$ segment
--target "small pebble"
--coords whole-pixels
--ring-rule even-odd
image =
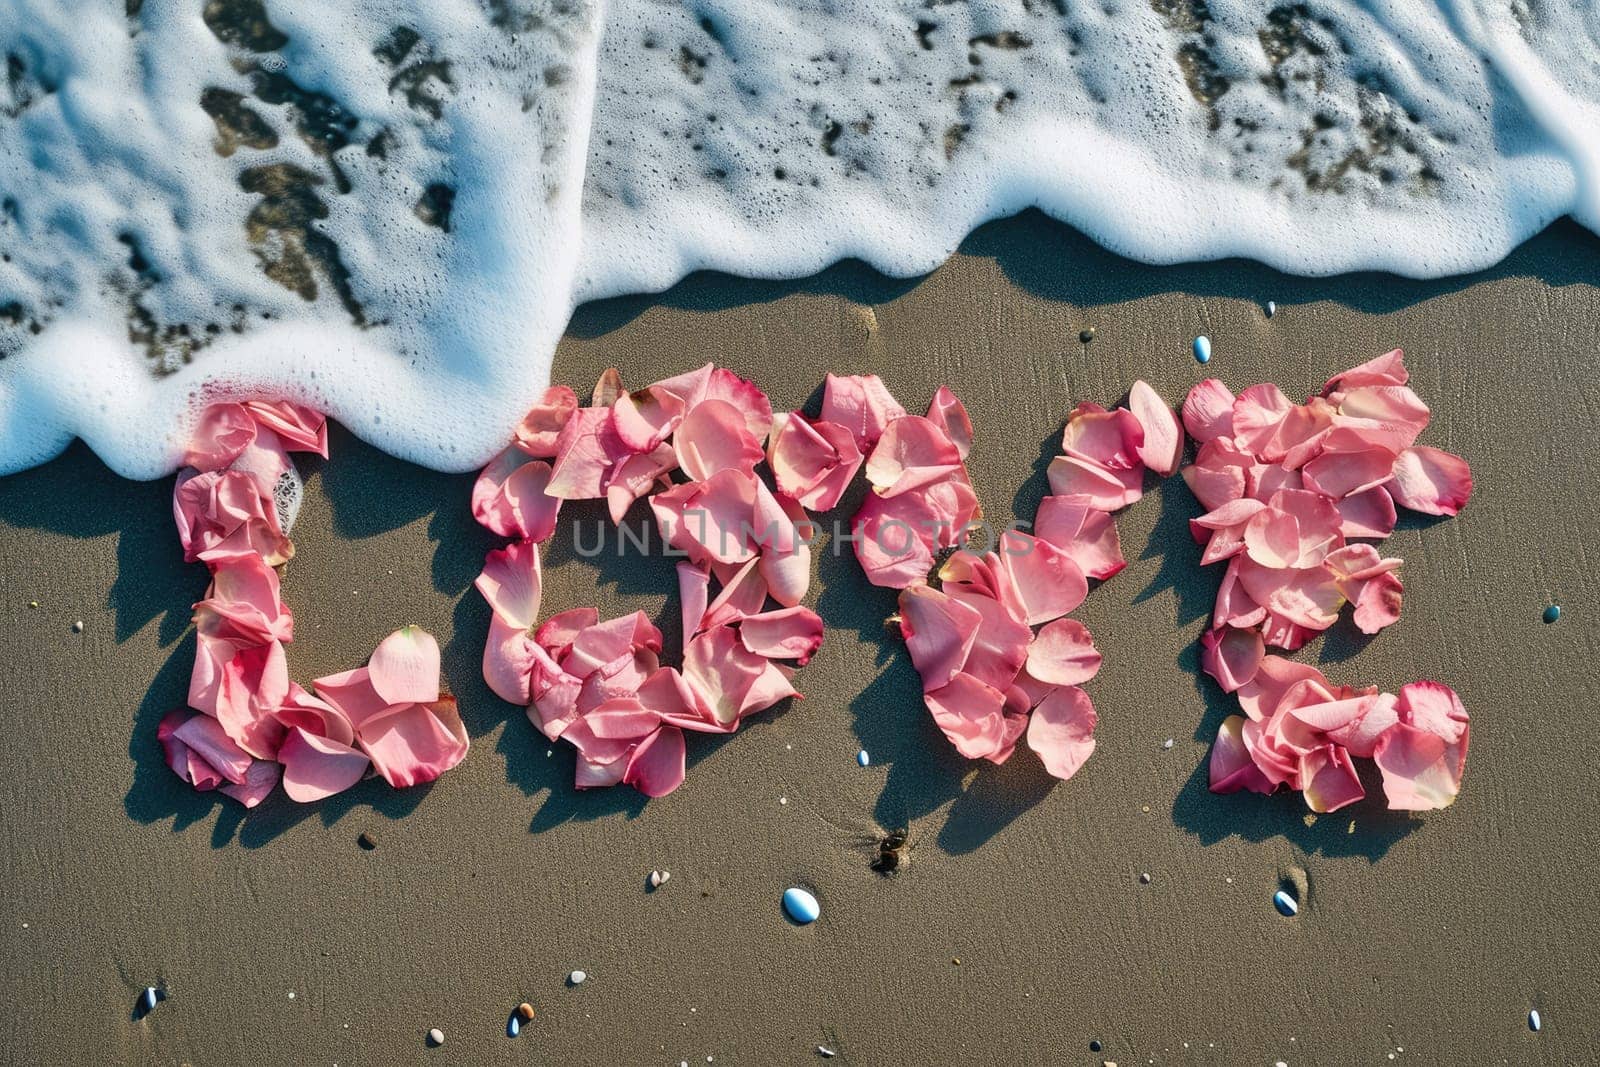
[[[1531,1009],[1528,1014],[1528,1025],[1530,1030],[1534,1032],[1539,1032],[1542,1027],[1542,1019],[1538,1009]]]
[[[1163,742],[1163,749],[1169,750],[1173,748],[1176,740],[1170,737]]]
[[[526,1002],[519,1004],[516,1010],[516,1014],[522,1022],[527,1022],[532,1020],[535,1016],[535,1012],[532,1006]]]
[[[138,1004],[138,1012],[141,1017],[154,1009],[160,1000],[164,999],[164,994],[154,986],[146,987],[140,997]]]
[[[1559,620],[1561,616],[1561,606],[1553,604],[1544,609],[1543,620],[1546,623],[1553,623]]]
[[[513,1013],[508,1019],[507,1028],[507,1036],[510,1038],[515,1038],[519,1036],[522,1023],[517,1014]]]
[[[1295,897],[1285,890],[1281,889],[1274,894],[1273,902],[1277,910],[1286,917],[1294,917],[1298,912],[1298,902]]]
[[[568,977],[569,984],[575,986],[583,983],[588,977],[585,971],[581,970],[573,970]]]
[[[835,1051],[825,1046],[820,1045],[815,1048],[818,1054],[824,1058],[831,1058],[836,1055]]]
[[[816,921],[820,914],[820,906],[815,896],[804,889],[797,887],[791,887],[784,892],[782,899],[783,907],[793,922],[804,925]]]
[[[670,872],[659,870],[653,870],[649,879],[650,888],[654,889],[658,888],[670,879]]]
[[[1152,880],[1151,875],[1147,872],[1142,872],[1139,876],[1139,881],[1143,884],[1149,884]]]
[[[28,605],[30,609],[36,609],[40,606],[38,601],[34,600],[35,601],[30,601]]]
[[[864,748],[858,752],[856,759],[858,765],[864,768],[870,765],[870,757],[868,752]]]
[[[1195,338],[1193,345],[1194,358],[1201,364],[1208,363],[1211,357],[1211,344],[1208,336],[1202,335]]]
[[[1265,306],[1265,314],[1270,318],[1274,316],[1276,312],[1276,305],[1274,301],[1268,300]]]
[[[1089,1044],[1089,1048],[1091,1052],[1098,1052],[1102,1050],[1102,1043],[1098,1040],[1091,1040]]]
[[[1079,336],[1080,343],[1087,345],[1094,340],[1097,331],[1092,327],[1086,327],[1080,331]]]
[[[77,620],[72,625],[73,632],[77,633],[81,633],[84,631],[85,625],[82,620]]]
[[[439,1047],[445,1042],[445,1034],[438,1027],[428,1030],[427,1037],[428,1044],[432,1047]]]
[[[358,837],[358,843],[361,848],[368,851],[373,850],[377,847],[377,841],[373,834],[368,831],[364,831]]]

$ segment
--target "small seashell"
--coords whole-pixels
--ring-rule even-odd
[[[659,870],[653,870],[649,878],[649,884],[652,889],[658,888],[670,879],[670,872]]]
[[[804,889],[797,887],[791,887],[783,894],[782,903],[786,912],[794,922],[803,925],[813,923],[820,916],[820,906],[815,896]]]
[[[1528,1014],[1528,1025],[1530,1030],[1534,1032],[1539,1032],[1542,1027],[1542,1019],[1540,1013],[1537,1009],[1531,1009]]]
[[[1286,890],[1280,889],[1273,895],[1273,902],[1277,910],[1286,917],[1294,917],[1298,912],[1299,905],[1295,897]]]
[[[1193,347],[1194,357],[1196,361],[1202,364],[1208,363],[1211,357],[1211,343],[1208,337],[1203,334],[1194,338]]]
[[[526,1002],[519,1004],[516,1010],[517,1017],[524,1023],[532,1020],[535,1016],[535,1012],[532,1006]]]
[[[864,748],[858,751],[856,759],[858,765],[864,768],[870,765],[870,758],[869,754]]]
[[[575,986],[583,983],[588,977],[585,971],[581,970],[573,970],[568,977],[569,984]]]
[[[1560,606],[1555,604],[1550,604],[1544,611],[1542,620],[1546,623],[1554,623],[1560,619],[1562,610]]]
[[[427,1042],[432,1047],[439,1047],[445,1042],[445,1036],[443,1031],[437,1028],[433,1028],[428,1031],[427,1036]]]

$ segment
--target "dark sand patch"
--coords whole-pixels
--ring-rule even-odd
[[[1311,821],[1295,798],[1213,797],[1205,789],[1206,746],[1232,703],[1196,674],[1195,646],[1221,570],[1200,571],[1185,522],[1196,506],[1176,479],[1120,517],[1130,569],[1094,592],[1079,613],[1107,657],[1091,691],[1102,715],[1097,753],[1074,781],[1055,784],[1026,751],[1002,768],[961,761],[927,721],[907,657],[881,630],[894,598],[863,583],[850,556],[821,551],[813,596],[831,631],[799,682],[807,696],[724,740],[695,739],[687,785],[650,804],[628,789],[575,794],[571,759],[485,690],[477,672],[488,614],[469,586],[492,539],[466,513],[470,477],[437,475],[390,459],[337,432],[331,461],[307,465],[308,491],[284,585],[298,624],[290,668],[301,681],[355,664],[394,626],[416,621],[438,634],[475,750],[434,786],[398,793],[375,781],[312,808],[276,796],[256,812],[186,790],[162,765],[154,725],[184,694],[194,646],[185,621],[205,578],[182,562],[168,512],[170,484],[118,480],[79,445],[45,468],[0,480],[0,646],[10,713],[0,737],[0,986],[7,999],[0,1058],[11,1063],[706,1063],[810,1063],[825,1044],[845,1063],[1274,1063],[1586,1063],[1600,1046],[1600,927],[1594,913],[1596,763],[1585,744],[1595,719],[1600,468],[1593,435],[1600,404],[1600,244],[1560,224],[1486,275],[1434,283],[1365,275],[1305,281],[1239,262],[1172,268],[1139,267],[1032,213],[978,230],[950,263],[924,280],[888,281],[853,263],[792,284],[696,276],[662,295],[583,307],[558,355],[556,377],[583,392],[613,363],[636,385],[713,358],[759,380],[780,408],[814,403],[823,371],[878,371],[910,407],[948,381],[969,404],[979,434],[971,470],[990,516],[1032,515],[1063,414],[1081,398],[1113,403],[1142,375],[1172,402],[1208,373],[1236,387],[1272,379],[1299,396],[1347,365],[1400,344],[1436,420],[1423,441],[1465,454],[1478,474],[1478,496],[1458,520],[1405,522],[1389,546],[1407,559],[1402,623],[1369,643],[1345,622],[1302,653],[1340,681],[1395,686],[1422,676],[1453,684],[1475,717],[1464,796],[1453,809],[1415,820],[1366,806]],[[669,562],[579,558],[568,542],[550,549],[546,607],[646,608],[678,639]],[[779,894],[796,882],[816,891],[824,914],[806,929],[783,920]],[[907,827],[911,864],[890,878],[873,871],[882,831]],[[1300,916],[1283,919],[1270,898],[1286,880],[1300,891]],[[516,1042],[505,1037],[507,1015],[524,999],[538,1011]],[[145,1020],[131,1018],[145,984],[170,994]],[[1216,354],[1202,371],[1188,353],[1202,331]],[[1567,609],[1555,625],[1540,620],[1552,599]],[[600,509],[574,509],[592,533]],[[646,894],[651,869],[673,878]]]

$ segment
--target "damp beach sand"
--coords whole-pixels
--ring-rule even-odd
[[[814,402],[824,372],[877,372],[909,406],[948,382],[969,406],[977,432],[970,472],[991,519],[1033,514],[1064,415],[1080,399],[1113,404],[1142,376],[1174,405],[1201,376],[1313,392],[1330,373],[1399,345],[1435,417],[1427,441],[1467,457],[1478,480],[1472,504],[1452,521],[1405,518],[1385,548],[1406,559],[1403,620],[1369,641],[1345,620],[1299,654],[1337,681],[1386,687],[1429,676],[1455,687],[1473,716],[1473,752],[1458,803],[1415,820],[1368,803],[1312,819],[1297,796],[1210,795],[1207,746],[1234,703],[1199,674],[1196,645],[1218,581],[1187,532],[1197,504],[1174,478],[1118,518],[1129,568],[1093,592],[1078,613],[1106,657],[1090,689],[1101,714],[1096,754],[1071,782],[1055,782],[1032,760],[981,766],[960,759],[927,718],[908,655],[883,629],[895,598],[865,584],[851,556],[820,550],[811,600],[829,625],[824,647],[796,679],[805,696],[692,749],[688,784],[653,803],[627,789],[574,792],[570,750],[547,742],[478,675],[489,610],[470,586],[492,541],[467,512],[470,481],[397,462],[337,430],[331,460],[302,464],[308,487],[282,589],[296,617],[293,671],[303,680],[350,666],[407,621],[435,632],[474,747],[462,765],[430,786],[398,792],[372,780],[317,806],[275,795],[255,811],[188,789],[163,764],[155,724],[184,697],[193,650],[188,607],[204,591],[204,568],[184,564],[171,526],[170,481],[124,482],[79,444],[43,468],[0,479],[0,648],[10,713],[0,739],[0,989],[7,1001],[0,1059],[16,1063],[810,1063],[826,1048],[844,1062],[1231,1064],[1585,1062],[1600,1044],[1600,925],[1592,901],[1600,769],[1584,744],[1599,683],[1595,413],[1600,410],[1600,240],[1560,223],[1484,275],[1422,283],[1373,274],[1304,281],[1239,261],[1173,268],[1140,267],[1032,213],[982,227],[932,276],[891,281],[849,262],[794,284],[695,275],[666,293],[581,307],[557,353],[554,378],[583,392],[612,364],[635,386],[713,359],[757,380],[783,409]],[[564,529],[546,555],[545,612],[596,602],[604,614],[642,607],[678,642],[672,566],[659,558],[581,558]],[[803,927],[786,920],[780,898],[790,885],[813,891],[822,917]],[[879,874],[884,833],[905,828],[894,874]],[[506,1013],[525,1000],[537,1011],[510,1040]],[[1287,884],[1297,896],[1292,918],[1273,904]],[[602,509],[571,509],[592,536]],[[1210,364],[1192,358],[1198,335],[1211,339]],[[672,882],[647,893],[652,869]]]

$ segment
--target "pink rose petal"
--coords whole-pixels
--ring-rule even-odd
[[[1052,621],[1041,628],[1028,648],[1026,667],[1028,675],[1040,682],[1058,686],[1076,686],[1091,680],[1098,671],[1102,658],[1087,627],[1076,620],[1063,618]]]
[[[708,399],[698,404],[689,411],[672,436],[679,466],[692,480],[703,481],[720,471],[729,470],[750,474],[763,458],[762,446],[750,432],[741,411],[725,401]]]
[[[779,490],[806,508],[816,511],[827,511],[836,506],[865,460],[847,427],[821,420],[813,423],[797,413],[782,418],[777,424],[769,446],[768,458]]]
[[[433,780],[460,762],[468,752],[469,740],[458,714],[454,697],[444,696],[433,702],[402,705],[364,722],[357,731],[359,744],[377,770],[394,788],[403,788]]]
[[[1093,731],[1097,721],[1097,714],[1089,697],[1081,688],[1069,685],[1055,690],[1034,709],[1027,728],[1027,745],[1038,753],[1048,772],[1059,779],[1070,779],[1090,756],[1095,746]]]
[[[1409,448],[1399,454],[1395,461],[1391,480],[1386,487],[1399,505],[1426,514],[1452,516],[1457,514],[1470,498],[1474,486],[1469,465],[1459,457],[1435,448],[1423,446]]]
[[[1110,578],[1126,567],[1116,523],[1109,513],[1079,504],[1074,504],[1052,495],[1043,498],[1036,516],[1034,530],[1037,537],[1054,545],[1074,560],[1087,578],[1102,580]]]
[[[1304,798],[1311,811],[1321,813],[1332,812],[1363,799],[1365,793],[1349,753],[1341,746],[1329,744],[1301,757],[1300,777]]]
[[[891,421],[905,416],[907,412],[890,394],[878,375],[837,376],[830,373],[826,376],[820,418],[843,426],[853,434],[859,451],[864,454],[872,450],[885,428]]]
[[[1401,722],[1395,724],[1380,737],[1374,749],[1374,759],[1382,773],[1383,784],[1389,807],[1394,810],[1419,811],[1443,809],[1453,803],[1459,793],[1466,752],[1466,738],[1464,733],[1461,742],[1453,744],[1434,733]]]
[[[424,704],[437,700],[439,695],[440,651],[436,639],[420,627],[412,625],[404,627],[385,638],[371,656],[368,666],[370,683],[380,698],[391,704],[417,703]]]
[[[936,724],[961,754],[970,759],[1004,757],[1010,754],[1007,737],[1004,694],[967,674],[957,674],[943,687],[925,693],[925,703]]]
[[[1232,411],[1235,400],[1234,394],[1219,379],[1205,379],[1191,388],[1182,408],[1182,422],[1189,435],[1202,445],[1219,438],[1231,438],[1233,434]]]
[[[350,746],[315,735],[297,727],[289,731],[280,747],[277,758],[283,766],[282,780],[286,794],[295,802],[310,803],[336,794],[358,783],[370,764],[368,757]]]
[[[1051,461],[1047,473],[1052,494],[1071,504],[1077,504],[1103,511],[1115,511],[1137,501],[1142,495],[1143,467],[1115,470],[1076,456],[1062,454]]]
[[[1141,380],[1134,382],[1129,395],[1129,408],[1143,429],[1143,440],[1138,449],[1138,455],[1143,464],[1161,476],[1166,477],[1174,473],[1181,463],[1184,447],[1184,432],[1172,410],[1148,384]]]
[[[250,400],[243,405],[258,426],[271,432],[284,447],[290,450],[312,452],[326,459],[329,455],[326,416],[307,406],[287,401],[272,401]]]
[[[522,541],[486,554],[484,567],[474,584],[497,617],[509,626],[526,631],[532,629],[539,613],[542,596],[542,574],[539,548],[529,541]]]
[[[1277,787],[1256,766],[1242,736],[1242,729],[1248,721],[1241,716],[1229,716],[1222,723],[1210,754],[1208,771],[1210,791],[1223,794],[1246,790],[1269,795]]]
[[[205,409],[191,436],[189,446],[182,460],[183,465],[205,472],[222,470],[232,464],[255,439],[257,428],[256,420],[242,404],[224,403],[212,405]]]
[[[1201,665],[1203,670],[1217,681],[1224,692],[1235,692],[1254,679],[1265,655],[1265,644],[1258,630],[1222,627],[1208,630],[1201,640]]]
[[[805,665],[820,646],[823,638],[823,622],[816,613],[805,607],[791,607],[749,616],[739,624],[739,637],[746,650],[769,659],[794,659],[801,666]]]
[[[961,460],[965,461],[970,451],[974,436],[972,424],[963,404],[947,386],[941,385],[930,402],[927,418],[938,426],[955,446]]]
[[[579,406],[573,389],[564,385],[555,385],[546,389],[540,398],[522,419],[515,431],[515,438],[529,455],[540,458],[554,458],[557,454],[560,434]]]

